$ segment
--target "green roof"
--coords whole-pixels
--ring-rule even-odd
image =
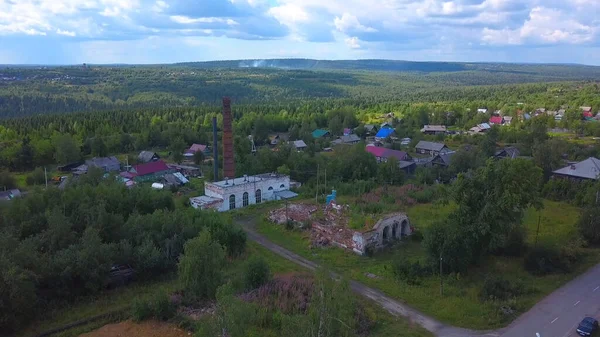
[[[321,129],[318,129],[312,132],[313,139],[314,138],[320,138],[329,134],[329,131]]]

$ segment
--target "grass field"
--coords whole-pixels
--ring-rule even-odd
[[[467,275],[450,275],[444,278],[444,295],[440,296],[440,280],[438,275],[426,278],[418,285],[409,285],[403,282],[396,281],[391,267],[397,260],[426,260],[426,253],[419,243],[407,241],[376,255],[372,258],[358,256],[350,252],[336,248],[310,249],[306,233],[286,230],[282,227],[263,221],[258,226],[258,231],[273,241],[307,258],[327,266],[349,277],[381,290],[390,296],[402,300],[408,304],[449,324],[474,329],[489,329],[501,327],[535,304],[539,300],[593,265],[600,260],[600,251],[596,249],[586,249],[586,257],[573,273],[536,277],[523,270],[523,258],[490,257],[471,269]],[[557,244],[568,239],[575,234],[574,225],[579,215],[579,209],[562,203],[544,201],[545,208],[541,212],[539,243]],[[507,317],[499,313],[499,307],[508,303],[480,302],[479,295],[482,285],[487,275],[500,275],[512,281],[520,282],[528,286],[527,293],[509,304],[516,310],[515,314]],[[425,229],[438,219],[443,219],[452,209],[454,205],[430,205],[426,204],[412,207],[407,211],[412,224],[419,229]],[[534,243],[539,213],[534,210],[528,210],[525,216],[524,223],[528,231],[528,242]],[[367,277],[368,273],[378,275],[378,279]]]

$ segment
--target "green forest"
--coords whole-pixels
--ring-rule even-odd
[[[240,337],[246,327],[264,319],[259,314],[244,326],[218,319],[237,306],[240,318],[255,309],[255,304],[241,304],[219,268],[246,253],[246,235],[230,216],[191,209],[182,191],[155,191],[145,184],[130,190],[102,171],[92,170],[64,190],[45,186],[45,171],[55,176],[57,167],[95,157],[114,155],[134,165],[141,150],[159,151],[167,162],[181,163],[184,151],[193,143],[212,145],[212,118],[217,117],[219,133],[222,129],[221,100],[224,95],[232,98],[236,171],[239,175],[272,172],[287,174],[303,185],[297,192],[306,199],[327,194],[334,185],[340,196],[358,197],[382,186],[412,184],[421,190],[411,197],[423,203],[452,203],[456,209],[421,235],[428,264],[443,253],[446,273],[465,273],[488,256],[521,257],[528,261],[527,271],[544,275],[571,271],[582,258],[579,248],[600,243],[600,223],[596,223],[598,183],[592,181],[575,183],[551,179],[552,172],[566,163],[599,156],[600,121],[583,117],[580,106],[592,107],[594,116],[600,108],[600,68],[580,66],[434,63],[379,61],[250,60],[147,66],[4,67],[0,69],[0,189],[20,188],[28,194],[23,198],[0,203],[0,283],[0,325],[16,330],[54,303],[104,292],[107,272],[114,263],[132,264],[144,279],[156,279],[165,274],[177,276],[188,298],[217,300],[222,309],[206,329],[238,329]],[[530,247],[521,223],[528,208],[540,209],[543,198],[582,207],[581,236],[569,241],[569,252],[550,247]],[[421,140],[443,142],[456,153],[448,167],[418,167],[413,174],[404,173],[393,159],[381,164],[365,149],[366,125],[388,122],[399,138],[411,138],[408,147],[387,137],[384,146],[416,155],[412,149]],[[315,324],[316,307],[298,311],[293,308],[273,309],[281,314],[273,331],[301,336]],[[354,326],[350,333],[328,316],[333,335],[353,336],[362,327],[362,313],[347,310],[353,305],[352,300],[329,303]],[[400,283],[432,275],[430,265],[410,264],[394,266]],[[511,125],[495,126],[482,136],[466,133],[472,126],[489,121],[494,111],[513,118]],[[360,143],[324,152],[345,129],[352,129],[361,139]],[[308,147],[301,153],[285,142],[272,146],[269,137],[285,133],[290,140],[304,140]],[[492,160],[498,150],[509,146],[519,149],[519,160]],[[423,135],[419,129],[428,124],[445,124],[451,132],[443,135]],[[327,277],[319,276],[309,286],[337,293]],[[380,213],[391,206],[384,202],[361,206],[363,213]],[[539,109],[566,111],[561,120],[545,114],[524,119]],[[219,283],[198,275],[192,265],[204,263]],[[153,316],[148,303],[136,303],[140,318]],[[330,131],[331,139],[314,138],[312,132],[318,128]],[[203,166],[205,180],[214,180],[210,166]],[[317,175],[324,170],[329,185],[319,184]],[[272,285],[266,276],[250,288]],[[556,265],[544,268],[538,263],[552,258]],[[495,219],[482,231],[480,219]],[[207,158],[193,156],[197,166]],[[264,261],[256,262],[255,269],[264,269]],[[258,151],[252,152],[251,135]],[[209,253],[216,258],[202,260]]]

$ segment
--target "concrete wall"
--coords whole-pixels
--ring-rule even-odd
[[[401,239],[406,236],[412,234],[409,220],[406,214],[402,213],[394,213],[385,216],[376,223],[372,230],[365,232],[355,232],[352,239],[353,243],[353,251],[358,254],[364,255],[369,248],[378,249]]]

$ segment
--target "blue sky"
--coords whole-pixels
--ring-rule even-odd
[[[235,59],[289,58],[344,59],[377,58],[428,61],[476,61],[578,63],[600,65],[600,0],[305,0],[0,0],[0,64],[155,63]]]

